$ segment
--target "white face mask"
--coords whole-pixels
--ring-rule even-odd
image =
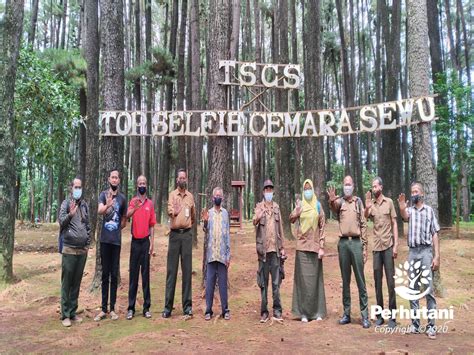
[[[345,197],[349,197],[352,196],[353,190],[353,186],[344,186],[343,191],[344,189],[344,195]]]
[[[264,197],[267,202],[271,202],[273,197],[273,192],[266,192],[265,194],[264,192]]]

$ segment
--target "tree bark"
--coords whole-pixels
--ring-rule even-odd
[[[407,58],[409,81],[409,92],[412,97],[417,97],[424,96],[429,94],[429,53],[426,44],[429,40],[427,18],[427,7],[426,1],[412,0],[407,0],[408,43],[408,49]],[[416,180],[422,182],[424,189],[425,202],[433,208],[436,216],[438,216],[438,206],[437,183],[435,166],[433,160],[433,148],[431,138],[431,123],[422,123],[412,126],[413,152],[415,167],[414,173]],[[435,272],[434,279],[434,287],[437,294],[442,295],[443,293],[439,272]]]
[[[229,44],[230,30],[229,22],[231,4],[231,0],[209,0],[209,56],[208,87],[209,109],[214,110],[223,110],[227,109],[227,100],[226,87],[218,84],[221,79],[222,74],[218,67],[218,63],[222,58],[226,58],[229,53]],[[209,137],[210,146],[209,169],[207,189],[206,193],[208,200],[206,201],[210,204],[210,197],[212,194],[212,189],[217,186],[223,187],[224,193],[224,207],[228,208],[231,201],[231,175],[228,168],[229,156],[229,138],[225,137]]]
[[[15,219],[15,184],[16,178],[15,145],[14,96],[17,64],[23,24],[24,6],[24,0],[15,1],[7,0],[5,4],[5,11],[0,21],[0,51],[1,55],[0,66],[0,150],[2,154],[0,158],[0,283],[13,282],[13,262]]]

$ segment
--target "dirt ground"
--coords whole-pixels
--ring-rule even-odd
[[[285,321],[281,324],[274,322],[259,324],[260,291],[256,284],[257,262],[253,230],[251,224],[246,224],[243,233],[232,233],[229,302],[231,321],[215,318],[207,323],[203,316],[205,302],[202,298],[201,281],[202,235],[199,235],[200,246],[193,252],[193,301],[194,319],[187,321],[181,320],[181,283],[178,279],[173,317],[163,320],[160,315],[164,304],[167,240],[162,226],[157,229],[156,257],[152,258],[151,274],[152,308],[153,317],[150,321],[141,316],[142,295],[138,294],[137,315],[131,322],[125,319],[127,304],[130,236],[128,230],[124,233],[121,257],[121,285],[118,292],[117,306],[120,317],[119,321],[105,320],[97,323],[92,320],[100,305],[100,290],[89,292],[95,266],[95,249],[91,250],[87,262],[78,305],[85,322],[65,329],[59,319],[61,256],[55,251],[57,240],[57,225],[46,225],[32,229],[20,228],[17,232],[15,245],[14,268],[18,283],[0,287],[0,352],[13,353],[36,352],[42,353],[77,352],[174,352],[199,353],[203,352],[246,353],[290,352],[297,353],[315,352],[334,353],[360,352],[381,353],[464,353],[474,351],[474,334],[471,317],[474,306],[473,286],[474,276],[474,224],[463,225],[460,239],[455,239],[454,230],[441,231],[441,272],[444,289],[444,298],[437,297],[438,308],[454,307],[454,321],[438,321],[438,325],[446,324],[447,332],[439,334],[436,341],[429,340],[426,335],[382,334],[373,326],[368,330],[361,328],[357,291],[354,279],[352,286],[352,324],[341,326],[336,323],[342,313],[341,282],[336,246],[337,238],[335,221],[330,221],[327,230],[326,256],[324,260],[324,277],[328,316],[322,321],[314,321],[304,324],[292,317],[291,310],[295,248],[295,241],[286,241],[286,248],[289,258],[286,264],[287,278],[283,281],[281,292]],[[365,269],[370,308],[375,302],[372,261],[370,257]],[[405,261],[407,253],[406,239],[402,239],[398,260]],[[409,307],[408,302],[398,297],[398,305]],[[214,305],[215,314],[219,313],[219,302]],[[406,326],[410,322],[402,320],[399,326]]]

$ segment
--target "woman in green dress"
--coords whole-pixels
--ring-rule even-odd
[[[296,251],[292,307],[292,314],[303,322],[307,322],[310,320],[321,320],[327,315],[323,275],[323,266],[322,259],[324,255],[325,229],[325,215],[320,203],[315,195],[312,180],[306,179],[303,185],[303,196],[302,201],[297,200],[296,207],[290,215],[290,221],[295,224],[297,241]]]

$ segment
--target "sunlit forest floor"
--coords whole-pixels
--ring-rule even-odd
[[[472,316],[474,305],[473,285],[474,281],[474,224],[462,224],[460,239],[455,238],[455,229],[441,231],[441,273],[445,296],[438,299],[438,308],[454,307],[454,320],[447,323],[448,333],[440,334],[434,342],[425,335],[384,334],[376,333],[373,326],[367,331],[360,326],[357,290],[354,279],[352,286],[352,324],[341,326],[336,323],[342,313],[341,282],[336,246],[337,238],[335,221],[330,221],[327,228],[327,242],[324,272],[328,317],[322,321],[304,324],[292,317],[291,310],[295,248],[295,241],[287,241],[286,248],[289,258],[285,265],[287,277],[283,282],[281,292],[285,319],[283,324],[269,322],[265,324],[259,324],[260,292],[256,283],[257,263],[253,227],[246,223],[243,234],[232,233],[229,306],[232,314],[229,322],[218,317],[206,323],[203,316],[205,305],[201,288],[202,233],[199,237],[199,246],[193,253],[193,301],[194,319],[187,321],[181,320],[181,282],[178,278],[174,312],[171,319],[161,319],[161,313],[164,303],[167,239],[163,225],[157,229],[156,256],[152,260],[151,272],[152,308],[153,317],[150,321],[141,316],[142,296],[139,290],[136,318],[131,321],[125,319],[128,291],[128,273],[130,240],[129,227],[124,234],[121,258],[121,285],[118,292],[117,306],[120,317],[118,321],[104,320],[99,323],[92,321],[100,306],[100,291],[89,293],[95,265],[95,249],[90,251],[80,294],[79,309],[85,322],[65,329],[59,319],[61,256],[56,252],[58,225],[42,225],[38,228],[17,227],[15,246],[14,268],[18,283],[0,288],[0,352],[155,352],[254,352],[261,353],[291,351],[297,353],[310,352],[411,352],[426,353],[466,352],[474,350],[474,335]],[[376,304],[371,255],[365,269],[370,305]],[[406,261],[407,252],[406,239],[402,238],[398,261]],[[408,302],[398,297],[397,302],[409,308]],[[220,314],[217,300],[214,306],[214,314]],[[409,321],[401,320],[400,325],[405,326]],[[440,319],[437,324],[441,325],[446,322]]]

